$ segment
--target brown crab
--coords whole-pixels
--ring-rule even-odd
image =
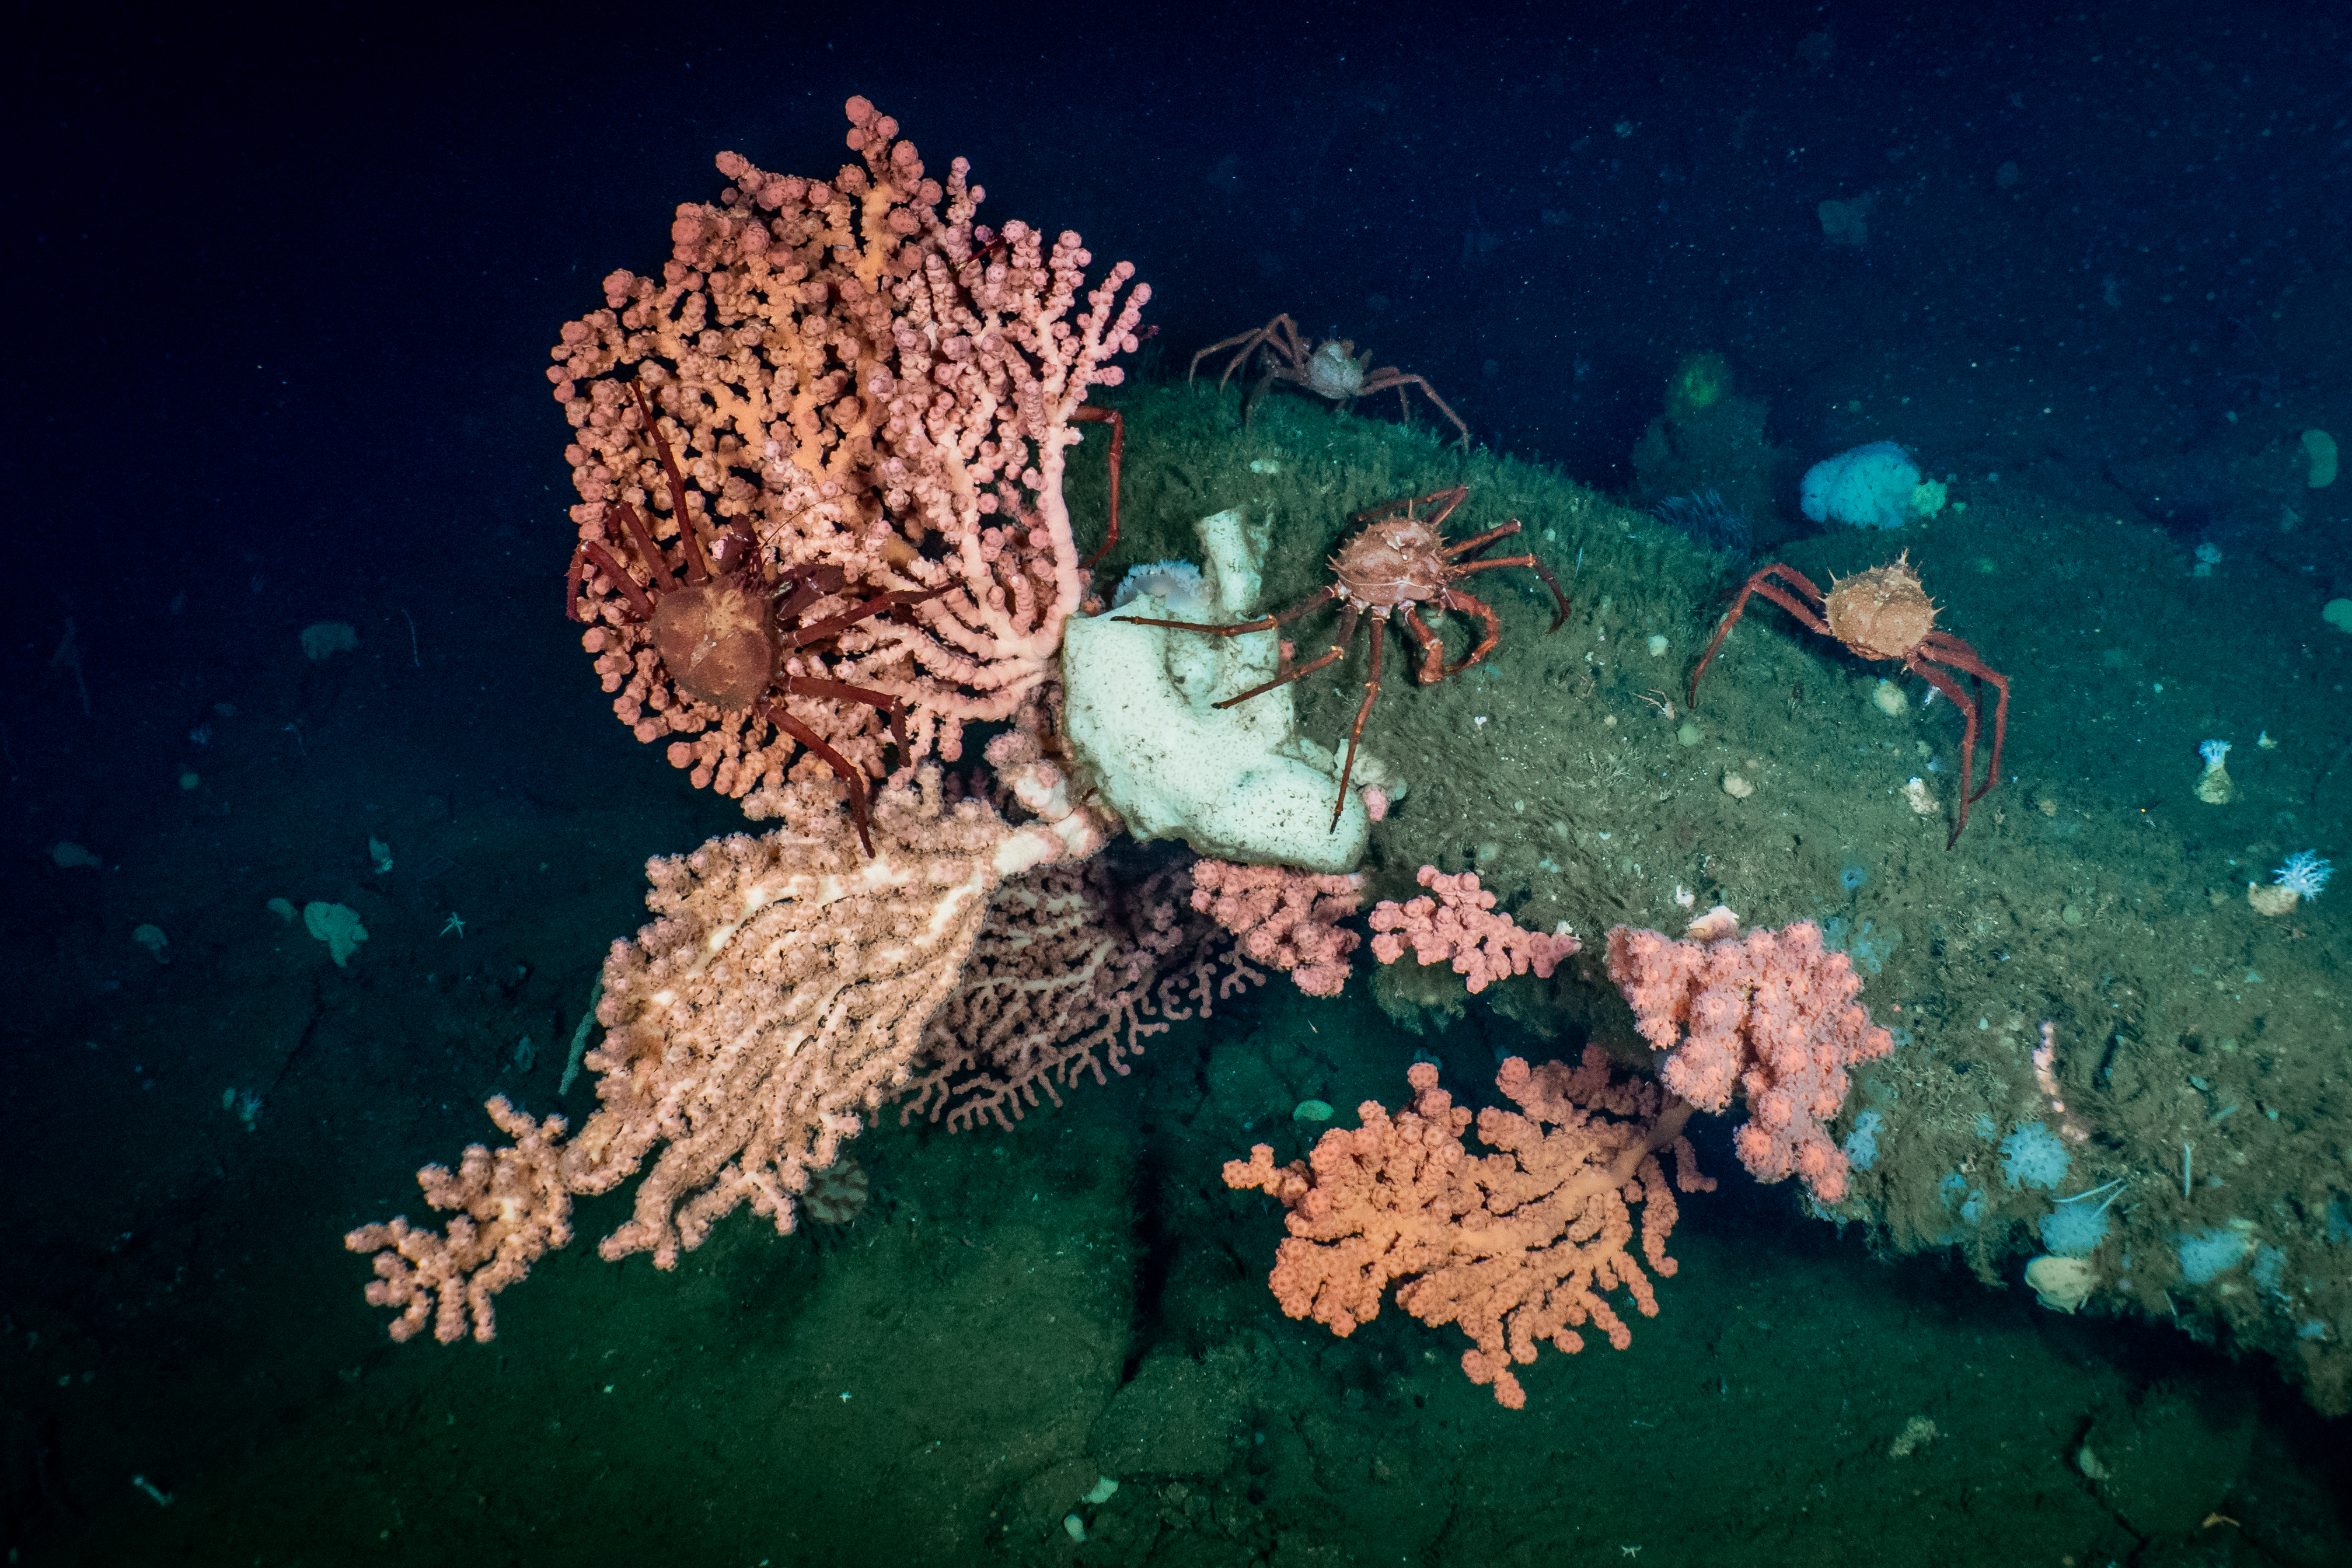
[[[1934,625],[1938,608],[1926,594],[1919,577],[1907,564],[1907,550],[1897,560],[1843,579],[1833,578],[1827,596],[1810,580],[1785,563],[1772,562],[1748,578],[1691,676],[1688,695],[1694,709],[1697,682],[1753,594],[1760,594],[1790,612],[1811,631],[1836,639],[1850,651],[1865,659],[1899,662],[1946,695],[1965,716],[1957,820],[1946,844],[1948,852],[1967,824],[1969,806],[1998,783],[2010,692],[2007,676],[1987,665],[1969,643]],[[1990,768],[1982,785],[1970,793],[1974,750],[1979,727],[1979,705],[1943,666],[1948,666],[1998,689]]]
[[[1217,625],[1138,617],[1118,617],[1138,623],[1228,637],[1273,629],[1333,599],[1342,605],[1339,625],[1325,652],[1306,664],[1294,665],[1286,656],[1276,678],[1213,705],[1225,709],[1318,671],[1345,656],[1362,613],[1375,618],[1365,694],[1351,727],[1331,829],[1337,831],[1361,732],[1381,687],[1383,642],[1381,627],[1396,612],[1421,656],[1418,677],[1424,685],[1460,674],[1499,645],[1500,620],[1491,606],[1452,585],[1472,573],[1517,565],[1535,571],[1553,594],[1559,608],[1549,631],[1555,633],[1570,616],[1570,604],[1552,574],[1531,554],[1465,562],[1463,558],[1523,528],[1517,519],[1458,542],[1446,543],[1441,526],[1468,495],[1466,484],[1445,490],[1391,501],[1358,512],[1350,520],[1366,525],[1341,546],[1329,563],[1337,580],[1288,609],[1239,624]],[[1480,640],[1462,660],[1448,665],[1440,639],[1422,619],[1418,608],[1426,603],[1475,616],[1482,625]],[[1415,508],[1434,505],[1429,516],[1416,515]]]

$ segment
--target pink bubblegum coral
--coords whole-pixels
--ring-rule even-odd
[[[609,953],[597,1015],[607,1033],[583,1061],[599,1073],[598,1107],[567,1141],[564,1117],[535,1121],[498,1097],[488,1107],[513,1146],[469,1148],[456,1173],[428,1166],[418,1176],[428,1204],[454,1214],[445,1236],[395,1220],[356,1228],[344,1239],[351,1250],[378,1252],[368,1301],[401,1310],[391,1332],[404,1340],[430,1323],[439,1340],[495,1335],[491,1298],[569,1239],[572,1198],[609,1192],[644,1169],[631,1218],[599,1244],[607,1260],[646,1251],[665,1270],[704,1242],[716,1220],[746,1203],[790,1233],[809,1178],[831,1166],[873,1111],[908,1087],[925,1046],[927,1024],[954,992],[1003,879],[1055,859],[1065,842],[1051,822],[1009,826],[982,800],[946,801],[935,767],[875,797],[872,859],[838,831],[831,790],[814,780],[787,785],[785,830],[713,840],[688,855],[649,862],[647,904],[658,918]]]
[[[1343,1337],[1375,1316],[1391,1282],[1401,1308],[1432,1325],[1456,1323],[1475,1343],[1461,1359],[1465,1373],[1508,1408],[1523,1407],[1527,1395],[1510,1367],[1533,1363],[1543,1342],[1574,1354],[1588,1322],[1622,1351],[1633,1336],[1609,1299],[1621,1285],[1643,1316],[1659,1312],[1649,1273],[1669,1278],[1678,1270],[1664,1247],[1679,1214],[1658,1155],[1672,1148],[1682,1191],[1712,1190],[1681,1131],[1692,1110],[1646,1081],[1619,1077],[1600,1048],[1588,1044],[1580,1065],[1507,1059],[1496,1082],[1518,1111],[1490,1107],[1476,1113],[1477,1136],[1494,1154],[1468,1155],[1461,1137],[1474,1118],[1440,1087],[1435,1066],[1418,1062],[1408,1071],[1415,1101],[1392,1119],[1378,1101],[1359,1105],[1360,1128],[1328,1130],[1307,1159],[1276,1167],[1267,1144],[1222,1168],[1229,1187],[1265,1190],[1290,1210],[1269,1284],[1289,1317],[1315,1317]],[[1643,1205],[1639,1261],[1633,1253],[1633,1204]]]
[[[677,205],[658,275],[615,270],[604,279],[604,306],[562,326],[547,373],[573,434],[564,452],[581,498],[566,601],[618,717],[702,786],[741,799],[755,818],[781,814],[779,789],[805,750],[840,772],[880,776],[891,731],[908,756],[960,759],[964,725],[1007,718],[1055,679],[1062,629],[1087,590],[1062,482],[1092,388],[1118,386],[1150,291],[1122,261],[1087,285],[1091,256],[1076,233],[976,221],[984,193],[961,158],[936,179],[896,120],[859,96],[845,101],[851,161],[826,180],[772,173],[735,152],[719,153],[720,200]],[[660,642],[647,585],[677,585],[756,605],[792,604],[796,623],[776,669],[751,668],[753,699],[728,705],[682,681]]]
[[[1466,977],[1468,991],[1475,995],[1493,981],[1531,972],[1549,978],[1559,961],[1580,950],[1580,942],[1564,925],[1549,934],[1518,928],[1511,915],[1492,913],[1496,894],[1481,889],[1475,872],[1450,875],[1425,865],[1418,873],[1419,883],[1437,894],[1436,900],[1423,895],[1402,904],[1382,900],[1370,914],[1373,955],[1383,964],[1396,963],[1409,945],[1418,961],[1424,965],[1450,960],[1453,967]]]
[[[1349,970],[1349,956],[1361,940],[1356,932],[1341,929],[1336,922],[1356,913],[1363,883],[1361,874],[1319,875],[1284,866],[1241,865],[1204,857],[1194,865],[1192,906],[1236,934],[1246,956],[1291,974],[1294,983],[1307,995],[1326,998],[1339,995]]]
[[[1848,1092],[1847,1067],[1890,1053],[1893,1040],[1855,1000],[1862,985],[1846,954],[1825,950],[1819,926],[1809,921],[1738,936],[1736,915],[1719,906],[1692,925],[1685,941],[1621,925],[1608,934],[1608,971],[1632,1005],[1643,1035],[1666,1055],[1659,1074],[1668,1087],[1701,1109],[1721,1112],[1737,1084],[1747,1095],[1752,1119],[1735,1132],[1735,1148],[1747,1167],[1765,1183],[1799,1174],[1819,1203],[1839,1203],[1846,1195],[1847,1160],[1826,1132]]]

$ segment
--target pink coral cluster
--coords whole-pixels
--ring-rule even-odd
[[[647,865],[655,920],[607,957],[597,1016],[607,1033],[586,1057],[602,1106],[567,1141],[564,1117],[530,1118],[499,1097],[488,1108],[513,1145],[468,1148],[456,1173],[430,1166],[418,1174],[428,1205],[452,1215],[445,1234],[396,1219],[351,1231],[347,1246],[377,1254],[370,1301],[400,1309],[392,1332],[404,1340],[429,1323],[440,1340],[493,1336],[492,1298],[569,1238],[572,1198],[612,1190],[641,1171],[633,1216],[599,1246],[607,1260],[646,1251],[665,1270],[703,1242],[716,1220],[745,1203],[790,1232],[814,1181],[843,1159],[843,1146],[889,1100],[960,1127],[984,1114],[1004,1124],[1083,1071],[1119,1071],[1145,1037],[1264,979],[1182,906],[1178,879],[1118,898],[1108,873],[1076,859],[1101,836],[1104,823],[1059,800],[1057,777],[1021,745],[992,746],[997,788],[1051,814],[1010,826],[979,793],[950,801],[933,765],[875,797],[872,856],[839,830],[837,808],[821,781],[795,781],[782,791],[786,826],[757,838],[739,833]]]
[[[659,275],[609,274],[604,308],[563,326],[548,375],[569,422],[578,538],[565,594],[618,715],[693,779],[785,825],[648,864],[656,921],[614,949],[604,974],[597,1111],[567,1140],[565,1121],[489,1105],[514,1145],[420,1173],[428,1204],[453,1215],[445,1234],[393,1222],[352,1230],[346,1244],[378,1255],[370,1300],[400,1309],[394,1334],[492,1335],[491,1298],[568,1238],[571,1201],[637,1176],[635,1215],[600,1245],[608,1260],[645,1250],[667,1269],[743,1203],[790,1231],[809,1186],[884,1103],[903,1094],[998,1117],[1108,1054],[1112,1068],[1164,1019],[1208,1005],[1210,979],[1167,919],[1112,928],[1091,878],[1072,871],[1121,827],[1049,747],[1061,630],[1088,589],[1061,483],[1090,387],[1117,385],[1149,291],[1119,263],[1089,287],[1080,237],[974,221],[983,193],[960,159],[937,181],[894,121],[857,97],[846,103],[853,161],[826,180],[774,174],[725,152],[720,201],[677,207]],[[958,758],[965,724],[1005,719],[988,789],[950,801],[930,757]],[[883,772],[883,739],[894,732],[905,762],[866,813],[862,779]],[[845,780],[859,834],[851,838],[828,768]]]
[[[1668,1088],[1700,1108],[1719,1113],[1737,1086],[1746,1093],[1751,1119],[1735,1132],[1735,1147],[1746,1167],[1766,1183],[1798,1174],[1819,1203],[1839,1203],[1846,1194],[1848,1164],[1825,1126],[1844,1103],[1850,1067],[1890,1053],[1893,1040],[1855,1000],[1862,986],[1846,954],[1825,950],[1819,927],[1809,921],[1738,936],[1737,915],[1720,905],[1693,924],[1683,941],[1653,930],[1619,925],[1608,933],[1608,969],[1633,1008],[1643,1036],[1666,1055],[1659,1072]]]
[[[1375,957],[1382,964],[1397,963],[1408,947],[1423,966],[1447,960],[1466,979],[1468,991],[1475,995],[1492,982],[1529,972],[1549,978],[1559,961],[1580,950],[1580,942],[1564,925],[1549,934],[1519,928],[1511,915],[1493,913],[1496,895],[1481,888],[1475,872],[1450,875],[1425,864],[1418,873],[1419,883],[1437,895],[1417,897],[1402,904],[1382,900],[1370,914]]]
[[[1657,1153],[1673,1148],[1682,1191],[1711,1190],[1681,1132],[1691,1107],[1666,1099],[1654,1083],[1615,1077],[1603,1052],[1589,1045],[1579,1066],[1507,1060],[1496,1082],[1518,1111],[1488,1107],[1476,1114],[1477,1134],[1495,1153],[1474,1157],[1461,1140],[1473,1117],[1439,1087],[1436,1067],[1418,1062],[1408,1072],[1415,1101],[1392,1119],[1377,1101],[1359,1106],[1360,1128],[1327,1131],[1306,1160],[1277,1167],[1265,1144],[1223,1168],[1229,1187],[1265,1190],[1289,1209],[1269,1285],[1289,1317],[1314,1317],[1342,1337],[1376,1315],[1388,1285],[1398,1281],[1397,1304],[1432,1326],[1455,1322],[1475,1343],[1461,1363],[1474,1384],[1492,1385],[1498,1403],[1518,1409],[1527,1397],[1510,1365],[1533,1364],[1541,1343],[1573,1354],[1584,1345],[1578,1329],[1590,1322],[1622,1350],[1632,1334],[1607,1298],[1622,1286],[1643,1315],[1659,1311],[1648,1273],[1670,1278],[1677,1268],[1664,1248],[1679,1214]],[[1631,1250],[1635,1204],[1642,1205],[1641,1260]]]
[[[1111,355],[1136,349],[1139,313],[1150,292],[1121,262],[1089,289],[1080,236],[975,222],[983,193],[960,159],[936,180],[894,120],[858,97],[846,103],[853,161],[826,180],[775,174],[730,152],[717,160],[729,183],[718,202],[680,204],[668,226],[670,256],[655,277],[617,270],[604,278],[605,307],[563,326],[548,373],[569,423],[579,545],[566,597],[615,710],[643,741],[667,741],[670,761],[761,816],[809,736],[866,774],[880,773],[887,710],[866,693],[902,704],[913,755],[958,758],[965,723],[1006,718],[1053,678],[1064,621],[1079,608],[1087,585],[1061,484],[1089,389],[1120,383]],[[769,699],[725,704],[697,695],[669,660],[641,585],[617,580],[612,569],[700,584],[702,565],[722,559],[750,601],[793,585],[797,630],[782,654]]]
[[[364,1289],[370,1304],[401,1309],[389,1326],[390,1338],[403,1343],[431,1323],[438,1341],[451,1343],[470,1330],[480,1343],[495,1337],[494,1296],[527,1276],[532,1264],[546,1252],[570,1243],[572,1190],[562,1171],[559,1142],[567,1126],[564,1118],[551,1115],[539,1123],[498,1094],[486,1106],[492,1121],[516,1143],[494,1151],[479,1143],[467,1147],[455,1174],[439,1166],[426,1166],[417,1175],[429,1206],[453,1215],[445,1234],[410,1226],[404,1217],[354,1228],[344,1239],[352,1251],[374,1251],[375,1280]]]
[[[444,1237],[395,1221],[357,1228],[345,1238],[352,1251],[379,1251],[370,1301],[403,1310],[393,1333],[404,1339],[431,1318],[438,1339],[493,1336],[489,1297],[522,1278],[537,1255],[567,1243],[572,1197],[609,1192],[646,1166],[630,1218],[599,1245],[608,1260],[646,1251],[665,1270],[702,1243],[715,1221],[746,1202],[786,1233],[796,1226],[796,1197],[862,1128],[866,1115],[908,1085],[930,1019],[953,990],[1001,880],[1054,838],[1039,825],[1012,830],[981,800],[943,801],[935,768],[924,768],[917,789],[891,788],[875,799],[872,857],[834,825],[837,808],[818,786],[793,784],[787,803],[798,823],[757,838],[738,834],[647,865],[654,921],[607,957],[598,1016],[607,1033],[584,1060],[597,1072],[600,1107],[567,1142],[561,1116],[538,1124],[496,1099],[488,1109],[515,1146],[469,1149],[456,1176],[430,1166],[418,1177],[432,1207],[456,1213]]]
[[[1247,956],[1290,974],[1298,989],[1309,996],[1327,998],[1339,995],[1349,970],[1349,957],[1362,939],[1337,924],[1358,910],[1364,880],[1361,874],[1317,874],[1285,866],[1243,865],[1203,857],[1192,868],[1192,906],[1237,935]]]

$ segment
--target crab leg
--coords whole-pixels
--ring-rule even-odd
[[[1523,567],[1534,571],[1552,591],[1559,608],[1554,621],[1547,634],[1557,632],[1568,620],[1570,612],[1570,602],[1553,575],[1533,554],[1477,561],[1451,569],[1451,575],[1457,577],[1481,570],[1507,567]],[[1468,543],[1485,542],[1503,533],[1518,531],[1519,526],[1515,520],[1504,528]]]
[[[1376,623],[1372,631],[1370,659],[1364,696],[1350,729],[1348,749],[1329,831],[1335,832],[1343,813],[1349,781],[1361,732],[1379,693],[1385,628]],[[1352,631],[1353,614],[1351,606],[1346,630]],[[1330,656],[1335,656],[1342,651],[1343,645],[1332,648]]]
[[[689,580],[696,583],[706,581],[715,575],[698,530],[694,528],[682,475],[664,437],[660,434],[656,417],[638,382],[633,378],[629,383],[646,428],[652,440],[667,476],[678,530],[688,553]]]
[[[592,563],[612,580],[629,603],[633,616],[641,622],[650,619],[656,607],[640,587],[599,542],[588,541],[581,547],[580,560]]]
[[[1907,666],[1946,695],[1964,716],[1965,721],[1957,821],[1947,841],[1948,852],[1965,828],[1972,798],[1969,791],[1969,782],[1973,771],[1973,753],[1979,727],[1979,706],[1966,695],[1957,680],[1945,672],[1920,660],[1906,660]]]
[[[1522,525],[1515,518],[1486,532],[1444,547],[1440,553],[1449,560],[1459,560],[1465,556],[1500,538],[1522,532]],[[1510,564],[1503,561],[1479,563],[1485,565]]]
[[[1799,602],[1788,591],[1767,580],[1774,574],[1782,575],[1810,598],[1813,606],[1823,606],[1824,599],[1818,588],[1807,578],[1784,563],[1775,562],[1759,569],[1748,579],[1692,674],[1687,694],[1689,706],[1695,708],[1696,684],[1728,632],[1740,618],[1750,595],[1759,593],[1789,611],[1811,631],[1823,635],[1832,635],[1818,610]]]
[[[1402,620],[1409,636],[1420,652],[1421,659],[1417,677],[1421,685],[1433,684],[1444,677],[1444,657],[1442,643],[1433,630],[1419,619],[1417,605],[1408,603],[1403,607]]]
[[[1407,383],[1419,385],[1424,393],[1456,427],[1460,434],[1463,450],[1466,453],[1469,444],[1469,433],[1465,424],[1423,376],[1413,373],[1400,375],[1394,384],[1399,394],[1405,419],[1410,422],[1409,402],[1405,396],[1404,388]],[[1376,389],[1368,383],[1366,392]],[[1375,381],[1380,372],[1375,372]]]
[[[869,859],[874,855],[868,827],[867,793],[862,773],[812,728],[774,704],[763,699],[754,707],[759,716],[824,760],[847,788],[854,822],[864,851]]]
[[[778,606],[777,613],[781,621],[793,622],[809,605],[824,597],[839,591],[845,582],[845,575],[837,566],[811,564],[793,568],[779,574],[775,590],[781,593],[786,585],[793,585],[790,592]]]
[[[791,647],[799,648],[835,633],[883,610],[897,606],[919,604],[938,597],[948,590],[942,588],[926,591],[891,591],[866,601],[839,614],[798,629],[789,639]]]
[[[647,560],[650,571],[658,586],[665,591],[675,591],[679,584],[655,544],[641,515],[635,507],[624,501],[611,502],[610,509],[618,513],[628,534]]]
[[[1492,608],[1474,596],[1448,588],[1442,592],[1441,601],[1449,610],[1477,615],[1483,625],[1482,638],[1465,658],[1444,670],[1444,674],[1448,677],[1458,674],[1478,662],[1499,643],[1501,632],[1498,615]]]
[[[586,571],[589,563],[584,544],[575,553],[567,570],[565,587],[565,612],[568,618],[575,622],[583,622],[586,619],[579,608],[579,599],[584,590]]]
[[[1468,495],[1467,484],[1460,484],[1444,490],[1391,501],[1365,508],[1351,516],[1350,521],[1360,523],[1371,520],[1384,520],[1401,514],[1408,518],[1413,516],[1412,508],[1426,503],[1443,503],[1433,516],[1422,519],[1434,528],[1439,528]]]
[[[1932,632],[1923,640],[1919,650],[1982,681],[1989,681],[1997,688],[1998,695],[1994,718],[1991,767],[1985,784],[1969,799],[1979,799],[1998,781],[2000,762],[2005,739],[2006,714],[2010,694],[2008,677],[1984,664],[1973,647],[1962,640],[1947,632]]]
[[[909,748],[904,727],[904,704],[887,694],[830,680],[797,676],[789,678],[789,695],[805,695],[866,704],[886,712],[891,727],[893,737],[903,754]]]
[[[1128,623],[1191,630],[1212,635],[1231,636],[1268,630],[1301,615],[1328,600],[1338,596],[1339,591],[1336,585],[1327,585],[1324,589],[1290,609],[1249,622],[1234,624],[1208,624],[1161,619],[1118,616],[1113,619]]]
[[[1090,571],[1116,544],[1118,537],[1118,510],[1124,441],[1124,424],[1122,413],[1117,410],[1082,407],[1072,413],[1075,422],[1108,423],[1112,426],[1108,455],[1108,519],[1107,536],[1101,546],[1083,563],[1082,570]]]
[[[1307,664],[1286,670],[1275,679],[1213,705],[1219,709],[1228,708],[1280,686],[1293,682],[1327,666],[1343,657],[1354,633],[1360,613],[1360,607],[1351,602],[1345,605],[1338,629],[1326,653]]]

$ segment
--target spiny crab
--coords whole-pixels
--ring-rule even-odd
[[[1694,709],[1697,682],[1754,593],[1760,594],[1790,612],[1812,632],[1832,637],[1861,658],[1898,662],[1945,695],[1965,716],[1958,818],[1946,844],[1949,850],[1967,823],[1969,806],[1998,783],[2010,692],[2007,676],[1985,664],[1969,643],[1934,626],[1938,607],[1927,596],[1905,551],[1896,560],[1833,581],[1826,597],[1812,581],[1783,562],[1769,563],[1748,578],[1690,678],[1688,695]],[[1974,748],[1979,727],[1979,705],[1943,666],[1959,670],[1980,685],[1989,680],[1998,690],[1990,768],[1983,784],[1970,793]]]
[[[1458,674],[1487,655],[1501,641],[1500,619],[1489,605],[1452,585],[1473,572],[1520,566],[1535,571],[1556,598],[1559,612],[1549,630],[1556,632],[1570,616],[1570,602],[1554,577],[1532,554],[1465,562],[1464,558],[1523,528],[1517,518],[1461,541],[1447,543],[1441,526],[1469,493],[1467,485],[1389,502],[1355,513],[1350,520],[1366,525],[1341,546],[1329,563],[1337,580],[1294,606],[1245,622],[1222,625],[1137,617],[1119,617],[1139,623],[1227,637],[1273,629],[1335,599],[1342,606],[1339,624],[1323,653],[1300,665],[1284,657],[1277,677],[1213,705],[1226,709],[1322,669],[1345,657],[1363,613],[1374,621],[1363,698],[1351,727],[1331,824],[1335,831],[1342,813],[1362,730],[1381,687],[1385,622],[1395,613],[1422,656],[1417,677],[1424,685]],[[1462,660],[1447,664],[1443,643],[1419,614],[1423,603],[1475,616],[1481,623],[1480,640]],[[1434,507],[1427,516],[1415,513],[1422,507]]]

